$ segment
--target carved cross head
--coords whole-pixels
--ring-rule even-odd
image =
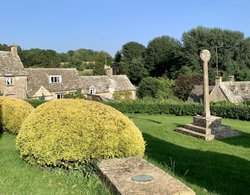
[[[211,56],[210,52],[208,51],[210,50],[205,49],[200,52],[200,57],[203,62],[208,62],[210,60]]]

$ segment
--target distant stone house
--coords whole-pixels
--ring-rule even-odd
[[[80,76],[82,91],[84,94],[97,95],[105,97],[113,100],[115,92],[116,93],[120,93],[127,92],[129,95],[131,100],[136,98],[136,89],[132,84],[126,75],[104,75],[102,76]]]
[[[0,92],[4,95],[24,99],[44,99],[42,100],[61,99],[66,94],[74,94],[80,89],[84,95],[94,94],[108,98],[113,98],[114,93],[120,93],[125,92],[129,95],[131,99],[135,99],[135,92],[136,90],[126,75],[113,75],[112,68],[108,66],[105,66],[106,75],[98,76],[84,76],[80,77],[77,70],[74,68],[24,68],[22,63],[17,53],[17,47],[13,46],[10,51],[0,51]]]
[[[80,80],[78,72],[75,68],[24,68],[27,73],[27,97],[30,99],[42,99],[46,100],[57,99],[61,99],[66,94],[72,94],[76,93],[77,90],[81,88],[80,84]]]
[[[27,73],[24,69],[23,65],[17,53],[17,47],[13,47],[12,46],[11,51],[0,51],[0,92],[5,96],[9,96],[24,99],[26,98],[27,82]]]
[[[236,104],[242,102],[246,100],[250,100],[250,81],[235,81],[233,76],[229,76],[229,81],[225,81],[223,82],[221,77],[217,77],[215,80],[215,84],[214,86],[210,86],[210,91],[209,89],[210,95],[210,101],[216,102],[217,101],[229,101]],[[203,95],[203,86],[201,85],[199,86],[194,86],[194,88],[191,92],[188,98],[189,101],[200,102],[202,101]]]

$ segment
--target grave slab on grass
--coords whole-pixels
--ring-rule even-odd
[[[143,159],[139,157],[129,157],[131,158],[117,159],[104,160],[97,164],[99,174],[101,178],[110,184],[114,194],[129,195],[155,195],[153,194],[162,195],[195,195],[195,192],[178,180],[174,178],[162,170]]]

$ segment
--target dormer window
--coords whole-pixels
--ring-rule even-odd
[[[62,81],[62,76],[60,75],[50,75],[49,78],[49,83],[61,83]]]
[[[96,94],[96,89],[94,87],[90,87],[89,90],[89,94],[94,94],[92,95]]]
[[[14,78],[12,77],[6,77],[6,86],[10,86],[14,85]]]

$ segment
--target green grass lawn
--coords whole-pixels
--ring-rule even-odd
[[[92,195],[109,194],[109,192],[100,182],[99,178],[97,176],[93,175],[86,177],[82,174],[78,172],[65,173],[64,171],[60,170],[50,171],[52,170],[40,170],[36,167],[28,164],[19,157],[19,154],[15,147],[15,136],[5,133],[0,136],[0,195],[9,195],[13,194],[18,195],[59,195],[70,194],[79,195],[77,194]]]
[[[157,115],[145,115],[127,114],[143,132],[143,136],[147,143],[146,150],[146,154],[145,158],[152,163],[155,164],[184,182],[198,194],[230,194],[234,195],[239,194],[250,194],[250,122],[246,121],[223,119],[222,123],[230,126],[241,131],[242,135],[238,137],[221,140],[216,140],[208,142],[195,138],[177,133],[173,130],[178,126],[192,122],[192,117],[185,117]]]
[[[147,142],[145,158],[152,163],[155,164],[177,178],[184,182],[198,194],[230,194],[234,195],[239,194],[249,194],[250,190],[250,122],[246,121],[224,119],[223,123],[241,131],[242,135],[238,137],[221,140],[216,140],[209,142],[177,133],[173,130],[178,126],[192,122],[192,117],[183,117],[160,115],[143,115],[127,114],[142,131],[144,138]],[[15,136],[4,133],[0,137],[0,194],[6,195],[13,194],[22,194],[26,195],[33,194],[61,194],[109,194],[108,190],[101,183],[97,176],[93,175],[86,177],[79,173],[68,173],[58,170],[54,171],[46,170],[40,170],[36,167],[28,164],[19,157],[19,154],[15,147]]]

